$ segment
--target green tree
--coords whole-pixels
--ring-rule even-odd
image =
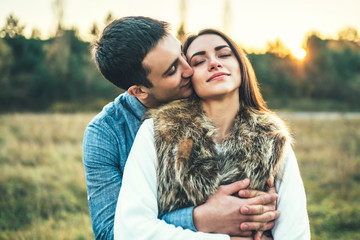
[[[56,35],[61,34],[64,29],[64,25],[63,22],[65,12],[64,11],[65,7],[64,9],[65,1],[63,0],[54,0],[54,3],[53,1],[52,6],[53,12],[57,22]]]
[[[93,39],[97,39],[99,35],[100,31],[98,27],[97,23],[94,22],[90,28],[89,32],[92,38]]]
[[[6,107],[7,101],[10,97],[9,94],[11,94],[10,75],[10,70],[13,63],[14,58],[13,57],[12,50],[3,39],[0,38],[0,102],[1,102],[0,106],[1,110],[5,109]]]
[[[266,52],[282,58],[288,56],[290,53],[290,51],[280,39],[277,39],[273,42],[268,42],[267,45],[267,50]]]
[[[58,36],[48,41],[44,45],[44,63],[37,68],[31,87],[30,95],[38,100],[43,109],[46,109],[57,103],[61,103],[69,106],[73,104],[84,104],[95,100],[100,97],[105,98],[113,97],[117,94],[115,88],[106,81],[102,79],[95,66],[89,52],[89,43],[81,41],[74,30],[65,30],[61,36]]]
[[[327,39],[321,39],[320,37],[313,35],[309,36],[307,40],[307,50],[308,54],[304,62],[306,74],[302,85],[305,93],[310,97],[316,99],[329,100],[336,101],[343,104],[348,109],[350,109],[357,106],[360,99],[360,47],[357,43],[353,41],[356,34],[353,32],[350,39],[343,34],[343,37],[339,38],[339,40]]]
[[[105,26],[106,26],[112,22],[115,18],[111,12],[109,12],[106,17],[104,21]]]
[[[185,0],[181,0],[180,2],[179,11],[180,25],[177,31],[177,40],[178,38],[180,42],[184,42],[186,37],[186,26],[185,28],[186,23],[187,5],[187,1]]]
[[[338,32],[338,36],[339,40],[344,40],[354,42],[360,42],[360,36],[357,29],[354,27],[348,27],[343,29]]]
[[[257,77],[260,85],[261,91],[265,99],[270,105],[272,107],[276,108],[285,107],[287,103],[286,99],[297,98],[301,95],[298,85],[299,85],[299,78],[296,73],[297,70],[295,61],[289,57],[282,58],[270,53],[264,54],[250,54],[249,57],[252,63]]]
[[[39,29],[35,28],[33,28],[31,33],[31,37],[29,38],[36,39],[40,39],[41,37],[41,33]]]
[[[23,32],[25,28],[25,25],[21,25],[18,18],[17,18],[12,14],[11,14],[6,18],[6,22],[4,26],[0,31],[0,36],[4,38],[8,37],[9,38],[13,38],[19,36],[23,36]]]

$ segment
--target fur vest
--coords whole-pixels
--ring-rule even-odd
[[[203,204],[210,196],[214,194],[220,185],[233,183],[246,177],[250,179],[250,189],[268,191],[267,179],[271,178],[275,180],[281,178],[283,165],[281,161],[285,143],[291,140],[288,132],[281,120],[272,113],[243,109],[238,112],[230,132],[230,136],[216,146],[214,141],[216,134],[216,128],[205,114],[199,101],[193,98],[184,100],[179,100],[150,111],[150,115],[154,120],[154,134],[157,157],[157,171],[159,215],[186,207]]]

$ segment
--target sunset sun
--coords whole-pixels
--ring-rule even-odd
[[[300,59],[298,60],[303,60],[306,56],[307,53],[304,49],[300,48],[292,51],[295,58]]]

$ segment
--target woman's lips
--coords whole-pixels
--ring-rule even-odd
[[[208,82],[210,81],[223,79],[225,77],[230,75],[230,74],[222,72],[218,73],[216,73],[211,76],[207,81]]]

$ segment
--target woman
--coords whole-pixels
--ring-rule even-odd
[[[118,202],[115,220],[115,236],[134,239],[230,239],[227,235],[196,233],[175,227],[157,219],[158,215],[178,209],[204,203],[217,189],[219,185],[228,184],[246,177],[250,178],[250,188],[266,191],[268,187],[267,182],[269,178],[274,180],[279,197],[277,207],[281,214],[272,231],[274,239],[310,239],[305,193],[295,157],[290,145],[290,137],[281,120],[268,110],[257,85],[257,81],[251,65],[243,51],[237,47],[234,42],[221,32],[209,29],[189,38],[184,45],[184,52],[194,72],[192,79],[193,86],[197,95],[185,100],[176,101],[150,112],[152,118],[145,121],[136,138],[126,166],[123,183]]]

